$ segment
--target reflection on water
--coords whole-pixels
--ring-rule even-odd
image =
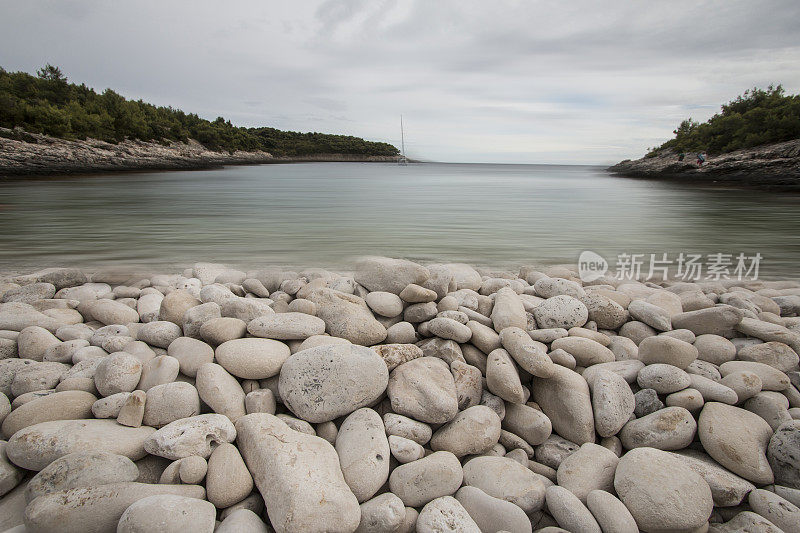
[[[145,264],[163,267],[208,260],[244,266],[270,265],[347,266],[355,255],[380,254],[430,261],[460,261],[485,265],[510,266],[528,263],[574,262],[581,250],[590,249],[610,258],[633,252],[762,253],[762,273],[795,276],[795,263],[800,257],[800,197],[616,178],[593,166],[418,164],[403,167],[389,164],[310,163],[231,167],[205,171],[136,173],[38,180],[0,181],[0,270],[49,265]]]

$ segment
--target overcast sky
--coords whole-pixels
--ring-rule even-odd
[[[212,119],[220,115],[238,125],[351,134],[400,145],[399,116],[404,115],[407,153],[412,157],[443,161],[530,163],[607,163],[643,155],[647,148],[666,141],[682,118],[708,119],[724,103],[750,87],[779,82],[791,93],[800,90],[800,1],[646,1],[418,0],[238,1],[172,0],[143,1],[57,0],[0,0],[0,67],[31,72],[48,62],[60,66],[70,79],[101,90],[109,86],[128,97],[176,107]]]

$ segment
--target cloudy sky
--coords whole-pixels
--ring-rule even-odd
[[[797,0],[641,1],[598,2],[591,0],[329,0],[325,1],[87,0],[0,0],[0,65],[7,69],[33,72],[46,62],[60,66],[70,79],[102,90],[108,86],[131,98],[177,107],[211,119],[221,115],[238,125],[342,133],[400,144],[399,117],[403,114],[409,156],[440,161],[528,163],[607,163],[643,155],[647,148],[667,140],[682,118],[708,119],[724,103],[750,87],[779,82],[791,93],[800,91],[800,4]]]

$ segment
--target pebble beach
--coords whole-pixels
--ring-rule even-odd
[[[471,533],[800,532],[800,282],[794,280],[640,281],[603,276],[586,283],[572,266],[525,267],[512,271],[461,264],[423,264],[396,258],[366,257],[341,272],[321,268],[241,270],[221,264],[199,263],[169,274],[119,267],[95,269],[57,268],[0,277],[0,507],[0,530],[17,533],[170,532]]]

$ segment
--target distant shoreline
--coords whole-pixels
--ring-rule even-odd
[[[716,186],[755,189],[767,191],[800,193],[800,139],[780,143],[765,145],[714,156],[707,156],[707,161],[698,167],[696,153],[687,153],[681,162],[678,153],[668,150],[653,157],[645,157],[635,160],[626,160],[606,169],[611,173],[620,176],[640,179],[672,181],[695,184],[701,186]]]
[[[0,135],[0,178],[49,177],[116,172],[127,172],[213,169],[228,165],[273,164],[307,162],[397,162],[397,156],[372,156],[356,154],[319,154],[296,157],[276,157],[267,152],[218,152],[207,149],[196,141],[162,143],[128,140],[115,144],[93,139],[81,140],[69,140],[40,135],[24,134],[36,142],[29,142]],[[1,133],[8,135],[11,131],[3,128]]]

